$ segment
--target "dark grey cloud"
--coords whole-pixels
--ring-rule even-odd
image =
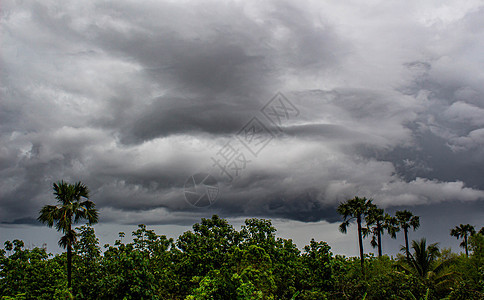
[[[139,143],[159,137],[163,137],[175,134],[232,134],[242,126],[245,119],[249,117],[251,112],[248,109],[246,105],[225,103],[223,99],[191,99],[167,96],[154,99],[137,114],[128,116],[112,125],[111,126],[119,128],[120,124],[121,142],[126,143]]]
[[[156,2],[152,3],[104,2],[7,2],[2,7],[1,26],[2,41],[0,84],[0,222],[7,224],[31,223],[41,206],[52,201],[51,186],[55,180],[83,181],[88,185],[106,223],[188,224],[213,212],[228,217],[256,216],[308,221],[338,221],[334,206],[355,195],[371,197],[388,209],[417,205],[443,211],[459,200],[472,207],[484,202],[484,152],[484,100],[482,54],[483,45],[482,6],[448,4],[456,9],[451,16],[438,4],[407,5],[403,2],[376,10],[345,4],[286,1],[252,2]],[[274,132],[275,138],[256,156],[246,153],[250,161],[233,183],[227,183],[211,160],[227,142],[236,142],[235,134],[254,116]],[[187,177],[197,172],[212,172],[219,180],[221,198],[209,209],[197,209],[183,199],[183,186]],[[259,111],[280,90],[299,111],[299,116],[288,119],[280,131]]]
[[[16,219],[10,222],[2,222],[2,224],[8,225],[23,224],[21,225],[26,224],[36,226],[41,226],[42,224],[38,222],[38,220],[34,218],[31,218],[28,217],[24,218]]]

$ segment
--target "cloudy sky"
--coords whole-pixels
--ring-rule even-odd
[[[484,216],[484,1],[73,1],[5,1],[1,6],[0,107],[0,239],[19,238],[37,243],[54,241],[48,250],[55,251],[55,230],[39,227],[35,220],[41,206],[54,202],[51,183],[61,179],[87,183],[101,216],[98,234],[108,240],[120,229],[130,231],[139,222],[155,226],[160,234],[178,235],[203,217],[219,214],[239,225],[246,216],[272,218],[284,237],[293,238],[301,247],[312,237],[329,241],[336,253],[357,254],[353,230],[344,236],[336,231],[340,219],[335,210],[337,204],[356,195],[373,198],[376,203],[390,212],[407,208],[422,216],[422,227],[413,237],[425,236],[457,251],[458,242],[448,235],[450,228],[462,222],[482,227]],[[220,191],[214,204],[206,209],[194,206],[185,200],[186,183],[192,174],[212,174]]]

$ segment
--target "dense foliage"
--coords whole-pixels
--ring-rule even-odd
[[[132,233],[133,242],[123,243],[124,233],[120,233],[120,239],[101,249],[93,228],[86,225],[76,228],[77,241],[74,245],[72,256],[72,288],[67,288],[66,254],[51,256],[42,248],[26,249],[21,241],[6,242],[0,253],[0,293],[3,299],[239,299],[364,299],[484,299],[484,236],[477,233],[469,237],[469,256],[452,253],[448,250],[439,250],[436,244],[426,245],[425,240],[413,241],[407,258],[406,247],[398,257],[393,259],[385,255],[378,257],[364,255],[365,273],[361,272],[360,257],[348,258],[332,254],[328,243],[311,240],[301,252],[292,241],[276,237],[276,230],[269,219],[248,219],[239,232],[223,218],[214,216],[194,225],[192,230],[184,233],[175,240],[159,235],[142,224]]]

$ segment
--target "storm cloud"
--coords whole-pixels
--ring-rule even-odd
[[[52,202],[51,185],[56,180],[82,181],[89,186],[103,222],[126,224],[186,224],[213,213],[228,217],[257,216],[305,221],[339,221],[335,208],[338,203],[356,195],[370,197],[385,208],[425,205],[438,207],[445,201],[445,208],[462,202],[480,204],[484,199],[484,52],[484,6],[478,1],[441,3],[437,1],[423,3],[403,1],[369,4],[328,1],[324,3],[292,1],[162,1],[158,2],[102,1],[3,1],[1,17],[2,50],[0,54],[0,221],[6,224],[31,224],[41,206]],[[246,164],[229,182],[212,160],[229,143],[240,143],[236,136],[252,118],[262,122],[272,139],[256,156],[246,151]],[[208,209],[193,207],[184,198],[184,185],[189,175],[208,171],[218,178],[220,198]],[[284,119],[284,124],[273,123],[261,111],[279,91],[299,113]]]

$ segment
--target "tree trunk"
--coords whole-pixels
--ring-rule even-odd
[[[468,234],[464,233],[464,239],[465,247],[466,257],[468,257],[468,246],[467,239],[467,235]]]
[[[377,226],[378,242],[378,256],[380,257],[382,256],[382,252],[381,235],[381,226],[379,221],[377,221]]]
[[[71,226],[69,225],[68,237],[67,246],[67,272],[68,288],[72,287],[71,286],[71,282],[72,266],[72,247],[70,237],[71,230]]]
[[[407,228],[404,228],[405,243],[406,247],[406,253],[407,259],[410,259],[409,254],[408,235],[407,237],[408,233],[407,234],[408,230]]]
[[[361,263],[362,272],[364,275],[364,263],[363,244],[362,235],[361,220],[361,216],[359,215],[358,214],[357,219],[358,230],[359,246],[360,257]]]

